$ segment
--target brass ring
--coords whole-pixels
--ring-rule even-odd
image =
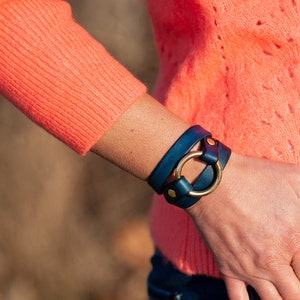
[[[218,160],[215,165],[211,165],[214,171],[215,177],[214,181],[205,189],[199,191],[193,190],[191,190],[188,194],[189,196],[194,197],[201,197],[209,194],[215,190],[219,184],[221,180],[222,176],[222,168],[221,164]],[[196,152],[191,152],[184,156],[179,162],[175,170],[174,174],[176,179],[180,179],[181,176],[181,172],[185,163],[190,159],[202,156],[203,152],[204,151],[198,151]]]

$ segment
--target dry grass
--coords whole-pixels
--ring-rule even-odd
[[[0,99],[0,118],[1,122],[0,141],[0,300],[58,300],[91,300],[146,299],[145,284],[152,247],[147,225],[147,214],[150,203],[151,192],[145,184],[92,154],[80,157],[32,123],[4,99]],[[157,67],[155,50],[152,41],[150,26],[144,3],[139,0],[72,0],[75,18],[96,38],[102,41],[105,46],[133,72],[151,87]]]

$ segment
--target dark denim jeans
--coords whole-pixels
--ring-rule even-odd
[[[180,272],[169,262],[165,259],[159,251],[157,251],[152,258],[151,261],[153,268],[148,277],[148,290],[149,300],[229,300],[226,290],[225,284],[223,280],[200,275],[196,275],[190,276]],[[258,300],[260,299],[256,292],[249,286],[248,291],[251,300]]]

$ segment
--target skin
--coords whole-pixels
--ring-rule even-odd
[[[233,152],[231,157],[223,173],[222,181],[216,190],[185,211],[191,215],[201,235],[214,255],[220,270],[224,277],[230,300],[250,300],[245,287],[249,284],[257,291],[262,300],[291,300],[300,299],[300,195],[300,170],[298,166],[272,162],[267,160],[242,156]],[[146,180],[161,158],[180,135],[190,126],[171,113],[149,95],[145,95],[126,111],[108,132],[97,142],[92,151],[109,160],[123,169],[140,178]],[[185,171],[185,175],[191,181],[199,172],[199,163],[191,162]]]

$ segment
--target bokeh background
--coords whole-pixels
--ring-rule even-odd
[[[0,300],[117,300],[121,299],[140,300],[146,299],[146,278],[150,267],[149,258],[153,250],[148,228],[148,212],[151,200],[151,192],[147,185],[93,154],[81,157],[38,127],[24,116],[4,98],[0,98],[0,292]],[[157,58],[145,2],[140,0],[69,0],[76,20],[132,72],[152,89],[157,69]]]

